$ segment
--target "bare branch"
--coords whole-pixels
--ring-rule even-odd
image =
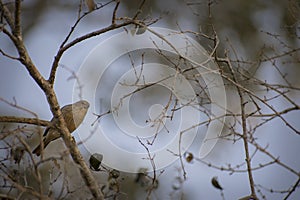
[[[10,28],[12,31],[14,28],[14,21],[12,16],[11,13],[7,7],[2,1],[3,0],[0,0],[0,8],[2,9],[0,9],[2,12],[0,13],[2,13]]]
[[[142,0],[142,1],[139,6],[137,10],[137,11],[132,19],[134,20],[137,19],[140,14],[141,14],[142,10],[143,7],[146,1],[147,0]]]
[[[20,37],[21,39],[21,0],[16,0],[15,3],[15,9],[14,13],[15,15],[14,20],[15,20],[13,33],[16,37]]]
[[[45,93],[53,115],[59,120],[58,125],[58,129],[62,132],[63,139],[70,152],[75,163],[80,164],[80,171],[82,176],[95,199],[103,199],[103,196],[94,177],[92,175],[79,150],[75,143],[73,141],[71,134],[67,128],[59,106],[57,98],[52,86],[47,80],[45,80],[31,60],[31,59],[26,49],[21,37],[11,37],[12,40],[18,52],[20,57],[20,61],[25,67],[31,76],[43,91]],[[65,51],[61,51],[60,58],[64,52]],[[3,4],[1,2],[1,8],[3,8]],[[73,45],[67,47],[70,47],[74,45],[74,42]],[[54,75],[53,78],[54,81]]]
[[[112,18],[112,24],[116,24],[116,16],[118,8],[120,4],[120,0],[117,0],[116,3],[113,13]]]
[[[27,124],[31,124],[39,126],[51,126],[51,124],[50,122],[45,120],[41,120],[37,118],[26,118],[22,117],[8,116],[0,116],[0,122],[2,123],[6,122],[4,123],[18,123]]]
[[[13,60],[19,60],[19,58],[17,57],[12,56],[6,53],[1,49],[0,48],[0,53],[4,56]]]
[[[295,184],[294,184],[289,192],[283,199],[283,200],[287,200],[290,196],[296,189],[298,187],[299,187],[300,182],[300,178],[298,178],[298,179]]]
[[[246,102],[244,99],[244,95],[240,87],[236,87],[239,95],[240,101],[241,114],[242,126],[243,135],[242,136],[244,145],[245,155],[246,156],[245,160],[247,164],[247,169],[249,181],[249,183],[251,190],[251,195],[254,199],[258,199],[256,196],[256,194],[254,186],[254,179],[252,173],[252,169],[250,155],[248,143],[248,133],[247,128],[246,113],[245,108]],[[229,68],[233,78],[234,83],[235,82],[237,82],[236,75],[231,65],[229,63]]]
[[[70,48],[83,41],[99,35],[108,31],[114,30],[128,25],[133,23],[134,22],[130,20],[120,24],[113,24],[105,28],[92,32],[77,38],[74,40],[66,44],[62,47],[59,50],[56,55],[52,65],[50,75],[48,81],[51,84],[49,85],[53,85],[55,79],[55,75],[58,67],[59,66],[59,62],[65,51],[66,51]]]

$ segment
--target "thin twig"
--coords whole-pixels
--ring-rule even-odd
[[[246,158],[245,159],[247,166],[247,168],[249,183],[251,191],[251,196],[253,196],[253,198],[257,199],[254,185],[254,180],[252,172],[251,162],[249,149],[248,142],[248,141],[247,121],[245,109],[246,102],[244,99],[244,95],[240,87],[236,87],[237,89],[240,100],[241,115],[242,125],[242,133],[243,131],[242,137],[244,146],[245,154]],[[234,83],[235,82],[237,82],[235,73],[232,67],[229,62],[229,69],[232,75]]]
[[[112,20],[112,24],[116,24],[116,18],[117,10],[120,4],[120,0],[117,0],[116,3],[115,7],[113,11]]]

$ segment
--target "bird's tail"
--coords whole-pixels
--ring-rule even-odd
[[[42,148],[41,150],[41,144],[39,144],[32,152],[32,153],[38,155],[36,156],[40,156]],[[43,143],[44,145],[44,150],[46,147],[50,142],[51,141],[46,141],[44,137]]]

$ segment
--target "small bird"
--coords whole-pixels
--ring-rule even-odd
[[[61,108],[61,111],[69,131],[71,133],[81,124],[87,112],[89,107],[89,103],[84,100],[83,100],[76,102],[77,103],[67,105]],[[58,124],[58,119],[56,118],[52,118],[51,121],[52,126],[51,127],[47,127],[43,135],[44,139],[43,140],[43,144],[44,148],[52,141],[53,141],[61,137],[61,135],[59,131],[54,127]],[[38,157],[41,153],[41,144],[34,149],[32,153],[36,154]]]

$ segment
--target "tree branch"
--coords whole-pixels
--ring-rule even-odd
[[[10,123],[14,123],[31,124],[41,126],[51,126],[51,124],[50,122],[45,120],[41,120],[37,118],[26,118],[22,117],[8,116],[0,116],[0,122]]]
[[[15,16],[14,21],[15,19],[13,34],[17,37],[21,37],[21,0],[16,0],[15,3],[15,13],[14,11]]]
[[[0,7],[2,12],[1,12],[3,15],[8,24],[12,31],[14,29],[14,25],[13,18],[9,10],[5,4],[3,4],[2,0],[0,0]]]
[[[245,109],[246,101],[244,100],[244,96],[243,92],[241,88],[236,86],[237,90],[240,100],[241,115],[242,125],[242,133],[243,131],[242,137],[244,145],[245,154],[246,158],[245,159],[247,167],[247,171],[248,175],[249,183],[251,191],[251,195],[255,200],[258,199],[255,190],[255,186],[253,177],[252,173],[251,160],[249,149],[248,140],[247,121],[247,119]],[[236,83],[237,83],[237,79],[234,71],[229,61],[228,62],[229,69],[232,75],[232,80]]]
[[[53,85],[55,78],[56,72],[59,65],[59,62],[61,58],[65,51],[79,43],[85,40],[99,35],[103,33],[117,29],[128,25],[133,23],[133,20],[129,20],[125,22],[120,24],[111,24],[111,25],[104,28],[87,34],[77,38],[65,45],[61,47],[60,48],[55,57],[52,65],[50,75],[48,81],[51,85]]]
[[[20,61],[25,67],[31,76],[43,91],[45,93],[48,102],[50,106],[51,111],[54,117],[58,119],[58,128],[62,135],[64,142],[69,150],[74,162],[78,164],[80,169],[81,175],[89,189],[95,199],[103,199],[103,195],[99,188],[98,184],[92,174],[84,160],[77,146],[73,141],[72,137],[67,127],[61,112],[55,92],[53,88],[53,84],[51,84],[46,80],[44,78],[40,73],[32,61],[21,37],[10,36],[17,50],[20,57]],[[5,5],[3,5],[1,0],[0,5],[4,15],[5,19],[11,23],[11,17],[9,12]],[[62,55],[66,50],[72,46],[82,40],[79,40],[78,42],[72,43],[61,51],[60,51],[58,58],[56,59],[57,63]],[[54,82],[54,75],[53,80]]]

